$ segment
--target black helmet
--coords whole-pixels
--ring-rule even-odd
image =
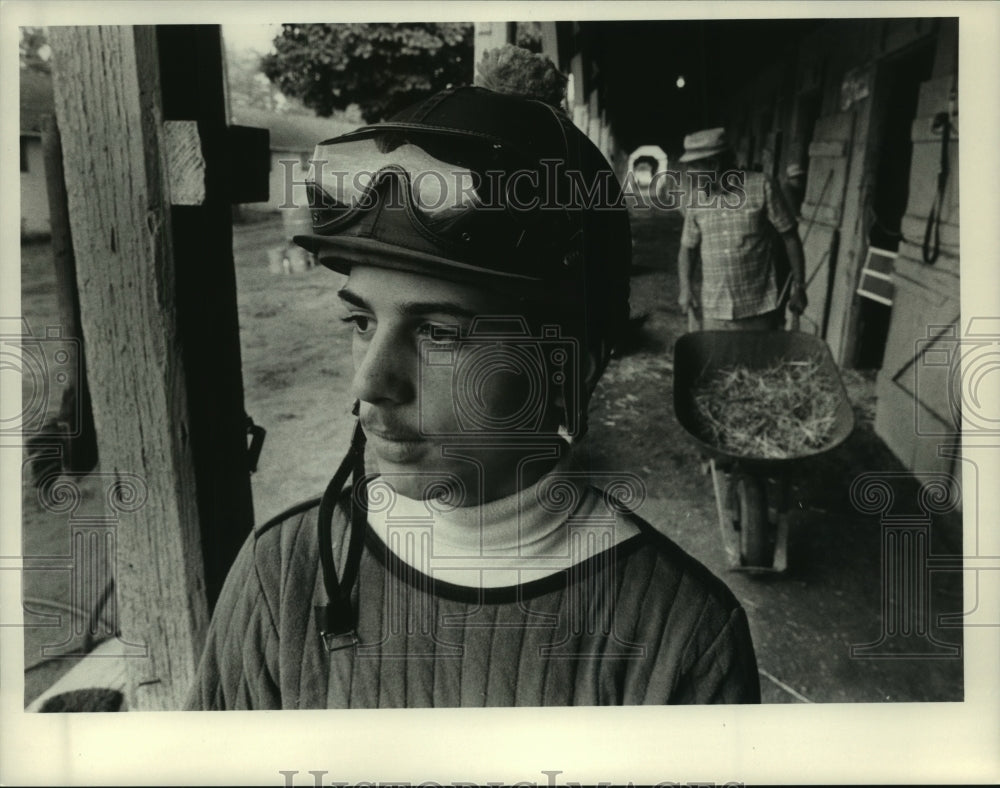
[[[559,110],[541,101],[472,86],[445,90],[382,123],[373,124],[317,145],[308,189],[314,232],[295,237],[296,243],[317,254],[322,264],[345,273],[355,264],[383,266],[504,289],[538,302],[547,320],[558,320],[597,353],[602,363],[627,322],[631,241],[627,211],[616,176],[598,148]]]

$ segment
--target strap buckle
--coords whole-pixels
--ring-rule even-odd
[[[338,604],[331,603],[324,605],[315,605],[314,611],[317,627],[327,649],[331,652],[354,647],[359,642],[355,628],[353,611],[349,604]]]

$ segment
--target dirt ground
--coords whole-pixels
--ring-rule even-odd
[[[962,659],[853,659],[849,647],[876,639],[881,628],[882,593],[879,524],[850,507],[848,490],[851,479],[863,470],[902,470],[873,431],[874,372],[845,371],[843,375],[858,423],[847,444],[792,477],[790,568],[784,576],[763,578],[729,570],[721,542],[711,480],[700,472],[699,456],[672,415],[672,343],[687,329],[676,304],[675,263],[681,218],[662,214],[633,216],[635,270],[632,281],[633,338],[625,353],[612,361],[595,394],[586,446],[592,467],[599,471],[636,473],[645,483],[645,499],[637,511],[727,581],[748,610],[767,702],[925,700],[959,700],[962,696]],[[320,494],[346,449],[351,425],[349,329],[338,321],[335,294],[342,278],[321,267],[292,273],[274,272],[267,250],[282,245],[281,222],[271,219],[237,226],[235,246],[246,411],[267,433],[258,469],[252,478],[256,522],[261,523],[296,503]],[[26,644],[26,704],[74,662],[42,656],[41,646],[69,640],[70,651],[88,645],[78,626],[88,613],[69,603],[67,572],[25,572]],[[24,248],[22,258],[22,312],[37,332],[56,320],[48,246],[36,244]],[[44,510],[30,485],[24,485],[24,555],[67,555],[67,522]],[[961,611],[961,576],[940,572],[930,589],[933,614]],[[960,520],[936,522],[932,538],[937,552],[960,554]],[[961,643],[961,630],[932,628],[941,641]],[[100,493],[93,480],[80,485],[94,501]]]

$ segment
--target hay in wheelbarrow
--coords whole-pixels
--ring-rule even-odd
[[[769,366],[755,369],[740,365],[719,368],[695,383],[692,399],[703,439],[725,451],[748,458],[784,459],[818,451],[827,444],[835,427],[840,395],[839,383],[829,375],[819,359],[811,360],[781,360]]]

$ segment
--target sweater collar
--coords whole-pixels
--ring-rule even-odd
[[[445,508],[436,501],[415,500],[395,493],[390,504],[369,512],[369,524],[377,536],[400,560],[427,575],[459,585],[486,587],[514,585],[554,574],[634,535],[637,531],[630,521],[616,516],[598,492],[589,485],[588,477],[565,458],[529,487],[514,495],[472,507]],[[575,526],[586,529],[592,538],[573,539],[570,534]]]

